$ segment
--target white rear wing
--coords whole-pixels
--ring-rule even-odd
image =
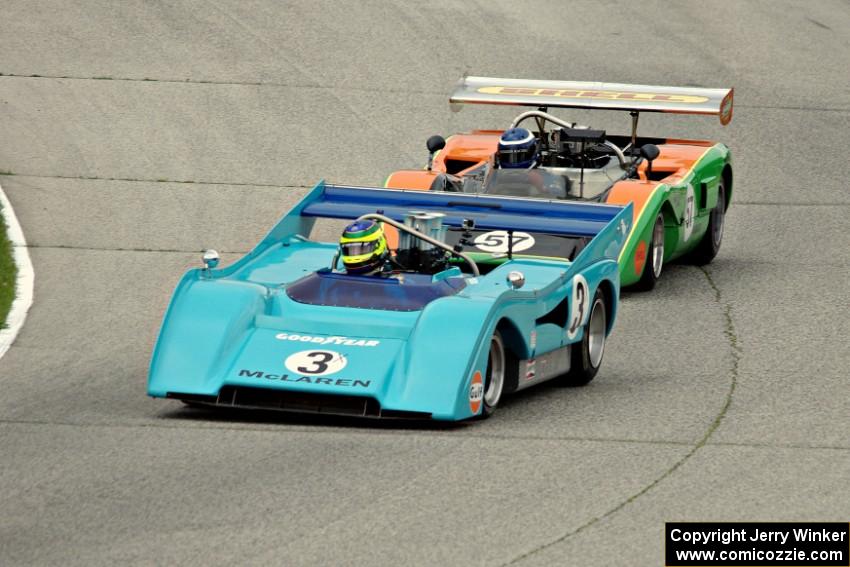
[[[551,81],[478,77],[463,77],[450,97],[452,108],[459,111],[459,104],[495,104],[525,106],[600,109],[642,112],[660,112],[686,114],[717,115],[724,126],[732,119],[734,89],[718,89],[656,86],[593,82]]]

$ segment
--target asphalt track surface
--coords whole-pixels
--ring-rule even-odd
[[[35,302],[25,326],[0,367],[0,565],[191,564],[377,565],[661,565],[665,520],[850,520],[850,387],[848,383],[850,200],[846,174],[850,121],[850,2],[838,2],[399,2],[250,1],[190,2],[3,0],[0,39],[0,179],[27,235],[36,276]],[[147,363],[164,309],[181,272],[199,262],[199,249],[217,247],[229,262],[252,247],[282,212],[320,178],[339,183],[380,184],[390,170],[424,164],[426,136],[478,127],[506,127],[515,110],[478,107],[451,114],[446,95],[461,74],[736,88],[735,117],[725,129],[713,118],[643,115],[641,133],[722,140],[735,152],[735,193],[721,253],[709,267],[669,266],[655,292],[627,295],[600,374],[587,389],[542,387],[506,401],[493,420],[452,427],[405,427],[346,421],[212,414],[145,397]],[[627,117],[618,113],[559,113],[614,132],[627,132]]]

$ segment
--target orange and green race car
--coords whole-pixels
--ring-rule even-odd
[[[733,179],[730,150],[723,144],[709,141],[637,136],[639,112],[717,115],[724,126],[732,119],[733,89],[684,88],[585,82],[545,81],[475,77],[464,77],[449,99],[454,110],[465,104],[495,104],[534,107],[519,114],[506,130],[477,130],[444,138],[435,135],[428,140],[429,160],[425,170],[402,170],[389,175],[384,186],[389,188],[466,193],[634,205],[634,225],[619,258],[621,285],[648,290],[654,287],[666,263],[679,258],[700,265],[710,263],[721,246],[725,214],[731,200]],[[572,250],[565,250],[557,236],[508,231],[490,231],[475,235],[478,262],[500,263],[513,253],[570,259],[580,252],[580,244],[571,241]],[[575,108],[629,111],[632,125],[630,135],[614,135],[553,116],[549,108]]]

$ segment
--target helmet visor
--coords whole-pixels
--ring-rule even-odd
[[[536,155],[536,144],[524,147],[505,147],[499,148],[499,162],[502,167],[529,167],[533,162]]]
[[[379,246],[379,240],[372,240],[364,242],[363,241],[349,242],[341,244],[342,254],[345,257],[352,257],[370,254]]]

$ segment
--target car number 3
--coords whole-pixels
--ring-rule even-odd
[[[589,307],[588,286],[586,279],[580,275],[575,275],[573,282],[573,287],[570,305],[570,315],[567,328],[567,337],[571,340],[576,337],[585,319]]]
[[[576,289],[574,305],[576,306],[576,309],[571,320],[569,331],[571,334],[575,334],[583,318],[584,304],[583,304],[586,293],[583,285],[577,285]]]
[[[343,369],[347,363],[347,358],[343,355],[334,351],[316,350],[310,350],[296,352],[288,357],[285,362],[286,368],[291,372],[304,375],[318,376],[336,373]]]

